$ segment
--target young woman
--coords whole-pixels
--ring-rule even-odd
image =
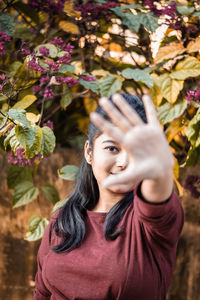
[[[179,200],[173,191],[173,158],[167,142],[159,124],[154,107],[149,96],[145,95],[143,99],[144,105],[136,96],[125,95],[114,95],[111,100],[102,97],[98,111],[91,114],[91,121],[88,139],[85,144],[85,150],[74,192],[63,208],[53,217],[44,235],[38,254],[38,268],[34,300],[129,300],[164,300],[171,280],[175,260],[177,243],[183,224],[183,213]]]

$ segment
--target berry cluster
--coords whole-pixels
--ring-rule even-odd
[[[162,9],[158,9],[154,2],[156,1],[152,0],[145,0],[144,5],[147,6],[150,11],[151,12],[158,17],[162,15],[165,16],[165,24],[169,26],[169,28],[172,28],[177,30],[181,30],[182,28],[181,24],[181,20],[178,16],[178,14],[176,6],[176,2],[172,1],[169,5],[167,5],[163,8]]]
[[[185,189],[189,190],[193,198],[199,198],[200,196],[200,177],[196,175],[188,175],[185,182],[184,187]]]
[[[0,55],[4,55],[6,52],[6,42],[10,42],[11,39],[9,35],[4,33],[3,31],[0,31]]]
[[[191,91],[187,92],[186,99],[186,100],[190,102],[191,101],[195,101],[196,103],[200,103],[200,89],[199,89],[195,91]]]
[[[34,9],[39,12],[42,11],[46,13],[55,14],[57,13],[60,14],[63,12],[64,4],[65,0],[54,1],[52,0],[29,0],[28,2],[30,6]]]
[[[81,12],[82,19],[83,18],[87,18],[91,20],[98,20],[101,18],[110,18],[111,16],[111,12],[109,12],[109,9],[119,6],[119,3],[117,3],[113,1],[109,1],[105,4],[102,4],[96,5],[92,3],[88,3],[77,6],[74,7],[74,9]]]

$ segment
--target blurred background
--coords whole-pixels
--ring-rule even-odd
[[[186,0],[168,1],[146,1],[62,0],[0,0],[0,201],[0,300],[27,300],[32,299],[36,269],[36,257],[41,238],[53,212],[65,202],[72,190],[87,133],[90,112],[96,109],[99,97],[104,96],[109,97],[118,91],[141,96],[145,93],[150,94],[156,107],[161,125],[166,136],[175,160],[174,173],[175,189],[181,200],[185,211],[185,224],[178,247],[176,267],[167,300],[200,300],[200,172],[199,168],[200,152],[200,3]]]

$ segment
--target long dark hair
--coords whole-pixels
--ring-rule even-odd
[[[61,243],[55,246],[52,246],[52,250],[57,253],[68,252],[78,247],[82,242],[85,236],[85,220],[87,210],[92,210],[96,205],[99,199],[99,190],[98,185],[93,173],[91,165],[87,163],[83,156],[80,166],[76,181],[74,190],[68,201],[66,203],[60,210],[56,220],[52,226],[51,231],[54,231],[57,236],[61,237]],[[119,235],[122,228],[117,228],[117,226],[123,217],[127,209],[133,200],[133,192],[129,192],[126,196],[112,207],[106,216],[104,227],[104,235],[107,240],[115,240]],[[124,94],[122,94],[126,100],[137,112],[140,115],[144,122],[146,122],[146,117],[143,104],[139,98],[135,96]],[[88,137],[90,147],[92,148],[94,141],[101,133],[97,127],[92,123],[90,123]],[[106,119],[109,119],[100,106],[95,110]]]

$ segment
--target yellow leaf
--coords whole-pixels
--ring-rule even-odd
[[[78,121],[78,126],[80,130],[84,133],[88,132],[87,131],[88,126],[90,121],[88,117],[82,117],[84,118],[79,118]]]
[[[182,80],[176,80],[171,78],[169,73],[165,73],[159,77],[159,84],[163,95],[166,100],[172,104],[174,104],[176,101],[179,93],[182,89],[184,84],[184,81]]]
[[[182,54],[186,50],[182,44],[181,43],[173,42],[166,46],[159,48],[158,52],[155,58],[155,62],[156,64],[162,62],[164,60],[176,57],[178,55]]]
[[[170,125],[165,132],[166,137],[168,141],[169,144],[175,136],[184,129],[186,128],[185,123],[186,119],[185,121],[183,118],[179,118],[174,120],[170,123]],[[184,122],[184,126],[183,124]]]
[[[40,114],[36,115],[34,113],[28,112],[27,111],[26,116],[27,120],[33,122],[34,124],[38,122],[40,118]]]
[[[195,77],[200,75],[200,61],[196,58],[192,56],[188,56],[183,60],[178,63],[175,68],[175,72],[174,70],[170,75],[171,78],[173,79],[184,80],[189,77]]]
[[[86,110],[88,113],[89,114],[97,109],[97,105],[98,106],[96,101],[94,99],[90,98],[84,98],[84,106]]]
[[[187,48],[187,52],[190,53],[200,51],[200,37],[198,37],[194,40],[196,41],[192,41],[188,44]]]
[[[82,62],[80,61],[73,61],[71,64],[74,66],[75,70],[74,74],[75,73],[77,75],[78,75],[84,72],[84,70],[82,66]]]
[[[159,76],[155,74],[151,74],[152,79],[153,77],[153,82],[154,82],[153,86],[150,90],[150,94],[152,99],[155,106],[159,106],[161,104],[163,97],[160,86],[159,85]]]
[[[73,34],[78,34],[80,33],[79,30],[78,26],[75,24],[71,22],[67,21],[60,21],[58,25],[60,26],[58,27],[66,32],[69,32]]]
[[[69,0],[66,0],[64,4],[64,10],[63,10],[68,16],[75,17],[79,18],[81,15],[81,13],[80,12],[73,9],[74,5],[74,3]]]
[[[178,161],[174,156],[174,167],[173,168],[174,178],[177,179],[179,178],[179,166]]]
[[[18,102],[12,107],[13,109],[22,110],[27,108],[33,103],[37,100],[36,96],[32,95],[26,95],[23,99]]]
[[[121,45],[120,45],[116,43],[112,42],[111,44],[110,42],[110,47],[109,45],[110,51],[119,52],[121,53],[122,52],[122,48]]]

